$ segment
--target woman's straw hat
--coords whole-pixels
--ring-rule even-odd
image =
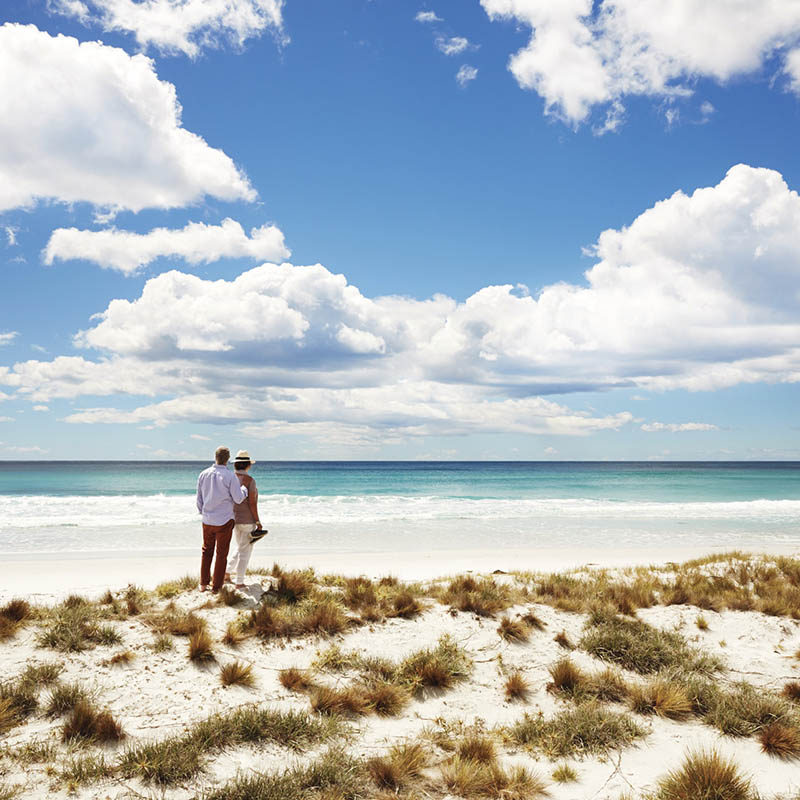
[[[251,464],[255,464],[257,462],[255,460],[251,459],[247,450],[239,450],[236,455],[232,460],[235,462],[239,462],[246,461]]]

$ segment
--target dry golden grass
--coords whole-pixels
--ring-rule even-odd
[[[117,722],[109,711],[97,710],[86,700],[81,700],[73,708],[62,729],[62,740],[66,742],[77,740],[82,740],[98,742],[115,742],[121,740],[125,735],[121,725]]]
[[[530,610],[521,616],[521,620],[533,630],[541,631],[545,629],[546,625],[534,611]]]
[[[482,797],[505,798],[512,800],[533,800],[547,796],[546,786],[543,781],[523,767],[518,766],[506,771],[495,761],[487,763],[456,756],[440,766],[442,782],[448,790],[464,798]]]
[[[578,782],[578,775],[575,769],[568,764],[562,764],[553,770],[551,775],[554,781],[561,784],[570,783]]]
[[[380,682],[366,688],[365,692],[368,710],[380,716],[387,717],[399,715],[411,699],[410,691],[406,687],[384,682]]]
[[[462,740],[457,747],[457,755],[461,758],[467,760],[472,760],[485,763],[493,763],[496,759],[496,753],[493,741],[485,736],[479,734],[473,733]]]
[[[685,688],[676,682],[665,679],[656,679],[644,685],[634,684],[629,687],[629,702],[632,710],[641,714],[655,714],[661,717],[677,720],[684,719],[693,714],[693,704]]]
[[[796,703],[800,703],[800,681],[790,681],[785,684],[782,690],[781,694],[788,699]]]
[[[186,612],[177,608],[174,604],[170,603],[161,611],[148,614],[142,617],[143,621],[157,633],[189,637],[206,628],[205,620],[192,612]]]
[[[701,751],[689,754],[680,768],[660,780],[655,795],[656,800],[754,800],[753,794],[749,780],[743,776],[735,762],[724,758],[713,750],[709,752]]]
[[[290,603],[287,607],[262,605],[250,613],[245,624],[251,632],[263,639],[278,638],[288,638],[312,634],[336,634],[345,631],[351,623],[341,607],[334,598],[326,595],[310,597],[301,602]]]
[[[217,598],[217,604],[224,605],[231,607],[243,603],[243,596],[233,588],[224,584],[219,591]]]
[[[235,685],[247,688],[253,688],[255,685],[255,679],[252,665],[245,664],[237,660],[235,660],[221,667],[220,672],[220,680],[223,686],[230,686]]]
[[[600,700],[612,702],[622,702],[628,697],[630,689],[628,682],[625,679],[617,670],[610,668],[606,668],[605,670],[590,677],[587,688],[590,695]]]
[[[0,641],[10,638],[15,634],[30,616],[32,611],[30,604],[26,601],[22,599],[13,599],[0,608]]]
[[[428,766],[429,758],[423,746],[417,742],[393,747],[386,756],[370,759],[367,763],[367,769],[371,778],[378,788],[395,792],[403,789],[421,776],[424,769]]]
[[[247,637],[243,631],[239,620],[230,620],[226,626],[226,630],[222,638],[222,642],[229,647],[238,647]]]
[[[707,621],[705,617],[701,614],[696,617],[695,623],[698,629],[702,631],[706,631],[710,629]]]
[[[759,732],[758,739],[764,752],[785,759],[793,759],[800,758],[800,729],[795,725],[790,725],[779,722],[774,722],[767,725]]]
[[[445,590],[439,596],[440,601],[460,611],[472,613],[484,617],[493,617],[497,613],[508,608],[521,598],[521,594],[505,584],[496,582],[492,579],[487,577],[476,578],[469,576],[458,576],[452,580]]]
[[[526,702],[530,693],[531,688],[528,681],[520,671],[514,671],[507,679],[504,686],[505,697],[509,702],[516,701]]]
[[[313,571],[309,570],[303,571],[285,571],[276,565],[272,569],[272,575],[278,579],[278,584],[276,588],[277,601],[282,604],[294,604],[311,595],[315,586]]]
[[[290,691],[303,693],[309,691],[314,685],[310,677],[305,671],[292,667],[280,671],[279,676],[279,681],[284,687]]]
[[[311,706],[314,711],[325,714],[355,715],[363,715],[369,712],[369,700],[363,687],[348,687],[341,689],[324,686],[316,686],[311,690],[310,701]]]
[[[501,620],[500,624],[497,629],[497,631],[501,638],[509,642],[519,643],[529,641],[531,630],[527,623],[520,619],[512,619],[505,615]]]
[[[589,682],[587,674],[576,665],[568,657],[564,657],[550,666],[548,670],[551,677],[551,682],[547,688],[551,691],[569,696],[574,696],[587,690]]]
[[[102,662],[104,664],[110,666],[118,666],[130,664],[136,657],[134,653],[130,650],[124,650],[115,654],[108,659]]]
[[[190,660],[199,663],[206,663],[215,660],[213,649],[213,643],[210,635],[206,629],[203,628],[190,635],[188,643],[188,656]]]
[[[558,645],[564,649],[569,650],[575,650],[575,645],[569,638],[565,631],[561,630],[563,631],[555,635],[554,640]]]
[[[391,601],[390,611],[387,616],[406,619],[413,619],[424,611],[424,607],[410,591],[406,590],[402,590],[395,594]]]

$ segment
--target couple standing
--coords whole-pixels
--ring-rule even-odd
[[[250,558],[253,544],[267,534],[262,528],[257,509],[258,493],[255,480],[248,473],[254,462],[246,450],[240,450],[234,459],[234,473],[227,468],[231,453],[227,447],[218,447],[215,453],[215,463],[199,474],[197,486],[197,508],[202,517],[203,538],[200,580],[200,591],[207,591],[211,582],[212,593],[218,593],[224,582],[231,580],[230,572],[236,571],[236,589],[246,589],[245,574]],[[237,550],[228,561],[231,539],[235,535]],[[211,566],[216,550],[216,557],[212,583],[211,578]]]

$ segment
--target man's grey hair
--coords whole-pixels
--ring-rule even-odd
[[[216,449],[215,454],[215,460],[217,464],[222,465],[226,465],[230,459],[230,451],[228,447],[221,446]]]

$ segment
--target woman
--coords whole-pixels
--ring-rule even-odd
[[[235,473],[241,486],[247,489],[247,497],[243,502],[234,504],[234,539],[238,549],[230,558],[227,564],[226,581],[231,581],[231,572],[236,572],[236,589],[246,589],[245,575],[252,551],[252,545],[266,534],[259,519],[257,504],[258,494],[254,478],[248,474],[251,466],[257,462],[250,458],[248,451],[240,449],[234,460]]]

